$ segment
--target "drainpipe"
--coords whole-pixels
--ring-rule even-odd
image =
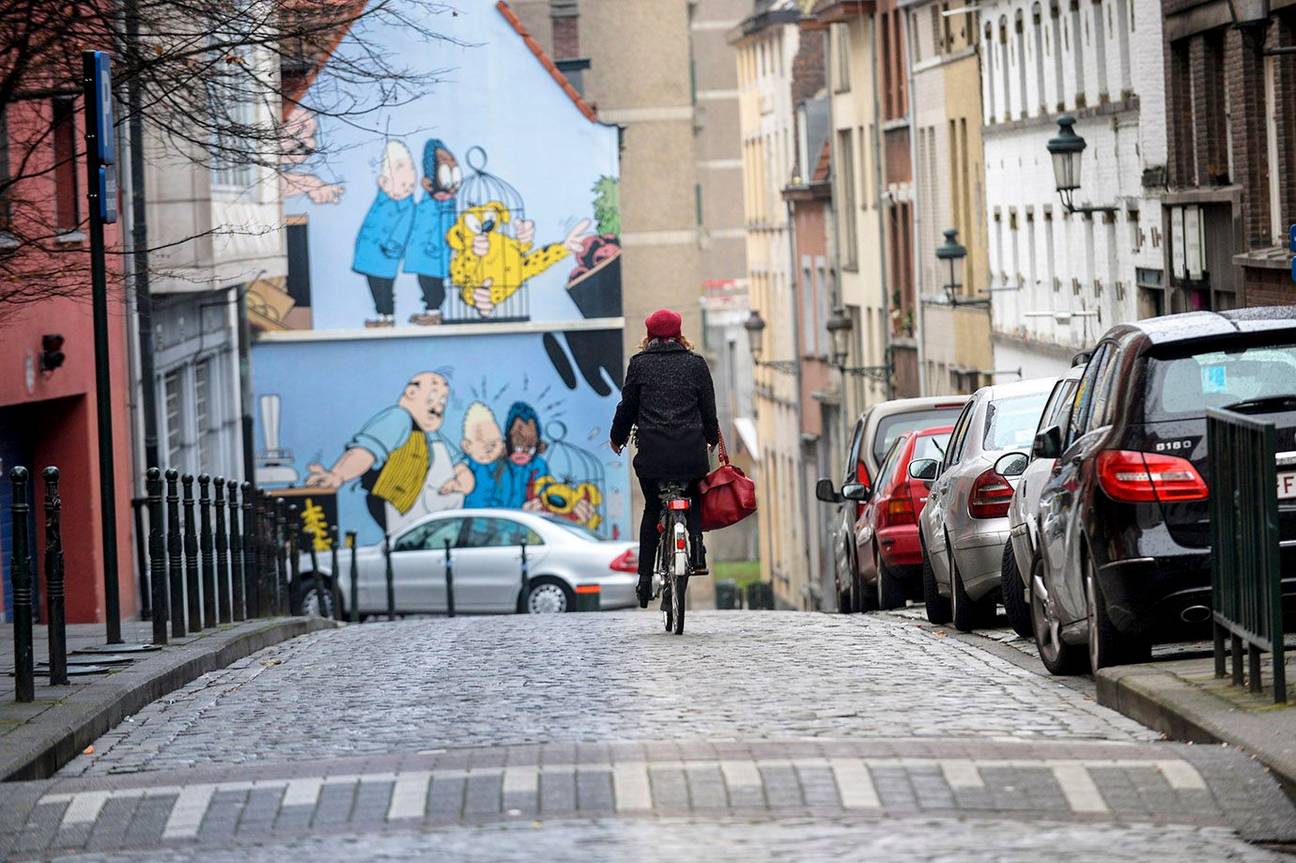
[[[922,296],[921,268],[919,262],[922,215],[922,206],[915,205],[910,208],[913,214],[913,229],[911,247],[914,251],[912,262],[914,294],[917,316],[916,334],[919,395],[927,396],[925,358],[925,307]],[[907,71],[908,92],[907,107],[909,118],[909,144],[911,164],[911,190],[917,190],[918,161],[916,147],[916,115],[914,109],[915,83],[913,58],[908,56]],[[911,45],[910,33],[912,8],[907,8],[903,17],[904,27],[902,42],[906,45]]]
[[[894,378],[893,353],[891,349],[890,293],[886,278],[886,264],[887,258],[885,221],[882,217],[882,192],[883,174],[882,163],[886,153],[881,145],[885,137],[882,113],[880,109],[878,93],[880,80],[878,59],[879,51],[877,19],[875,14],[869,17],[873,38],[872,62],[873,74],[873,99],[876,136],[874,141],[875,157],[874,162],[875,188],[877,195],[877,210],[879,221],[879,274],[882,297],[881,309],[886,342],[883,348],[883,365],[892,365],[886,386],[887,399],[894,397]]]

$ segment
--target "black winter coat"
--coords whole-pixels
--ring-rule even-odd
[[[634,459],[634,467],[639,478],[693,480],[706,476],[711,467],[706,445],[718,443],[720,432],[716,412],[713,382],[706,360],[673,341],[656,341],[630,359],[611,431],[611,442],[621,447],[629,440],[632,426],[636,427],[637,454]]]

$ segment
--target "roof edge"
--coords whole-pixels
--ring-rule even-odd
[[[601,123],[594,107],[589,104],[570,82],[566,75],[561,71],[536,39],[528,31],[506,0],[497,0],[496,9],[503,16],[527,47],[578,109],[590,122]]]

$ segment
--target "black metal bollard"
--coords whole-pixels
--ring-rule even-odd
[[[273,522],[268,495],[262,490],[258,490],[257,509],[259,516],[257,527],[258,535],[258,555],[260,562],[258,570],[258,591],[261,616],[266,617],[274,615],[273,595],[270,591],[273,583],[273,569],[275,565],[272,542],[271,530]]]
[[[227,480],[229,517],[228,527],[229,533],[230,588],[231,620],[237,622],[246,619],[241,525],[240,518],[241,507],[238,496],[238,486],[235,480]]]
[[[12,525],[11,576],[13,607],[15,666],[15,701],[30,702],[34,700],[33,618],[32,599],[33,594],[31,565],[28,547],[30,512],[28,500],[28,470],[21,466],[15,466],[9,473],[12,489],[11,517]]]
[[[274,503],[275,520],[274,531],[274,539],[276,555],[276,561],[274,593],[275,601],[274,605],[275,613],[282,616],[288,614],[288,588],[289,568],[287,535],[288,511],[284,500],[278,498]]]
[[[257,539],[257,514],[255,510],[255,498],[250,481],[241,484],[243,519],[242,523],[243,535],[241,550],[246,613],[245,619],[258,617],[260,613],[257,591],[257,580],[259,576],[258,546]]]
[[[178,486],[179,473],[174,469],[168,469],[165,474],[166,479],[168,580],[169,584],[169,612],[171,620],[171,637],[181,638],[186,636],[184,597],[184,576],[182,560],[182,537],[180,523],[180,502]]]
[[[291,607],[291,598],[294,591],[301,592],[302,588],[299,554],[299,532],[297,528],[299,521],[299,507],[294,504],[287,506],[288,511],[285,523],[286,541],[289,565],[288,570],[290,580],[283,593],[287,605],[285,613],[295,613]],[[313,543],[312,545],[312,560],[314,560]],[[304,602],[304,595],[300,598]]]
[[[394,575],[391,559],[390,537],[385,534],[384,539],[385,579],[388,620],[395,620]]]
[[[152,642],[161,646],[168,642],[167,624],[168,620],[168,589],[166,573],[164,530],[164,514],[162,492],[163,483],[161,470],[151,466],[146,473],[146,498],[148,510],[148,547],[152,601]]]
[[[524,538],[521,543],[520,554],[520,579],[521,583],[520,598],[518,608],[519,613],[527,613],[528,607],[530,590],[529,579],[529,566],[527,554],[527,546]]]
[[[223,477],[217,477],[214,481],[213,505],[214,509],[214,536],[216,591],[217,599],[217,623],[228,623],[232,621],[230,593],[228,550],[228,539],[225,515],[226,511],[225,493],[226,483]]]
[[[350,577],[349,581],[350,603],[350,622],[359,623],[360,619],[358,599],[358,569],[356,543],[356,533],[349,530],[346,534],[346,541],[350,551]]]
[[[447,538],[444,543],[445,555],[445,581],[447,612],[447,617],[455,617],[454,583],[453,582],[453,563],[451,553],[451,541]]]
[[[343,620],[341,596],[338,545],[338,532],[336,526],[330,526],[330,555],[331,591],[333,602],[333,620]]]
[[[147,620],[151,619],[152,605],[150,592],[149,561],[147,553],[147,540],[148,534],[145,529],[145,515],[148,499],[144,498],[133,498],[131,502],[136,555],[136,560],[140,597],[140,620]]]
[[[184,529],[183,540],[185,567],[185,583],[188,630],[194,633],[200,632],[203,627],[201,607],[198,539],[195,520],[193,485],[195,477],[186,473],[181,478],[183,494]]]
[[[61,536],[61,501],[59,493],[59,469],[50,465],[43,470],[45,485],[45,555],[46,601],[49,648],[49,682],[51,686],[68,684],[65,604],[64,599],[64,560]]]
[[[215,564],[213,555],[214,547],[212,532],[212,521],[210,487],[211,477],[205,473],[198,476],[199,496],[198,500],[199,514],[199,547],[201,559],[202,610],[204,625],[209,628],[218,624],[217,609]]]

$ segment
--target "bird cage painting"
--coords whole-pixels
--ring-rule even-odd
[[[464,180],[457,196],[457,219],[447,236],[452,253],[450,276],[452,283],[445,319],[447,323],[517,322],[530,320],[529,297],[525,286],[529,277],[538,273],[531,248],[533,227],[526,220],[524,202],[514,186],[487,171],[487,154],[481,146],[472,146],[465,155],[471,172]]]
[[[532,493],[540,502],[546,512],[580,525],[607,539],[609,527],[604,497],[605,481],[604,467],[594,453],[566,441],[567,427],[562,421],[550,421],[545,428],[548,445],[545,455],[549,473],[532,481]]]

